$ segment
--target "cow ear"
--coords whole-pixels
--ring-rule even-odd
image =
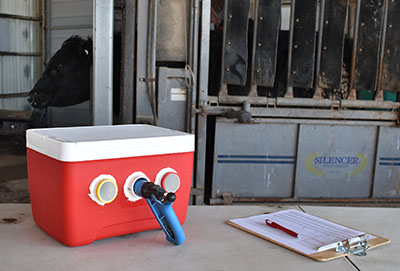
[[[84,56],[85,58],[86,56],[90,57],[92,56],[92,52],[93,48],[92,49],[93,43],[92,45],[92,40],[93,39],[89,38],[88,39],[84,41],[81,48],[81,52]]]

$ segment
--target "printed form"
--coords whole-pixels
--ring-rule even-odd
[[[344,240],[361,235],[365,233],[310,215],[297,210],[291,209],[268,214],[259,215],[246,218],[231,219],[231,222],[241,227],[249,230],[270,239],[308,255],[318,252],[318,248],[328,244]],[[267,226],[265,222],[266,219],[274,222],[299,234],[299,237],[294,237],[281,230]],[[369,240],[376,237],[369,235]]]

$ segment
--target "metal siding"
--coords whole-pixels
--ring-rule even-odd
[[[0,24],[3,35],[0,50],[3,51],[23,53],[40,53],[40,39],[38,38],[40,35],[40,23],[36,21],[20,20],[4,18],[0,18]]]
[[[12,56],[0,56],[0,78],[1,82],[0,89],[0,94],[11,94],[29,92],[32,88],[40,75],[41,65],[40,56]],[[2,41],[0,44],[0,51],[16,53],[32,53],[41,54],[40,41],[40,22],[36,21],[5,18],[0,18],[0,27],[2,31]],[[14,1],[0,0],[0,13],[32,17],[37,17],[40,15],[39,6],[39,0],[20,0]],[[9,98],[0,100],[0,109],[17,110],[30,110],[31,108],[24,96],[20,98]]]
[[[376,162],[373,196],[376,198],[400,198],[400,128],[382,127],[380,129]]]
[[[87,28],[91,28],[93,23],[93,0],[83,0],[79,1],[69,0],[70,1],[62,0],[52,0],[51,3],[50,13],[51,15],[51,28],[59,27],[64,28],[68,27],[71,29],[79,27],[85,24]]]
[[[93,35],[93,0],[85,0],[81,1],[71,0],[50,0],[50,35],[51,39],[50,46],[50,56],[54,55],[61,47],[62,43],[67,39],[73,35],[78,35],[85,38]]]
[[[240,124],[230,121],[219,119],[216,124],[213,185],[212,192],[213,199],[226,193],[232,194],[233,197],[291,197],[293,192],[293,179],[295,167],[295,162],[297,139],[297,125],[293,124]]]
[[[301,125],[299,133],[299,142],[296,172],[296,184],[295,195],[299,198],[369,198],[371,191],[372,177],[375,155],[375,146],[377,134],[377,128],[373,126],[363,126],[359,127],[353,126],[331,125]]]
[[[38,17],[40,13],[39,10],[39,1],[42,1],[40,0],[0,0],[0,13],[10,14],[23,16]]]
[[[1,56],[2,70],[2,88],[0,93],[5,94],[28,92],[32,89],[36,81],[39,77],[40,65],[40,57],[24,56]],[[1,109],[16,110],[30,110],[30,106],[27,101],[25,97],[15,98],[2,99],[2,105]]]
[[[175,69],[164,67],[160,67],[158,73],[158,106],[159,126],[166,128],[182,131],[186,131],[186,111],[188,99],[188,90],[185,81],[185,69]]]

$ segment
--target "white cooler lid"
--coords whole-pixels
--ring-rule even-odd
[[[115,125],[111,126],[92,126],[60,128],[32,129],[27,130],[27,147],[40,153],[61,161],[72,162],[131,157],[177,153],[190,152],[194,151],[194,135],[186,133],[149,125]]]

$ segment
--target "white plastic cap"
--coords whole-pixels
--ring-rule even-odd
[[[177,191],[179,189],[180,185],[180,179],[176,170],[173,169],[168,167],[169,168],[164,168],[159,171],[156,176],[155,181],[154,183],[161,186],[163,188],[168,192],[172,192],[173,193]]]

